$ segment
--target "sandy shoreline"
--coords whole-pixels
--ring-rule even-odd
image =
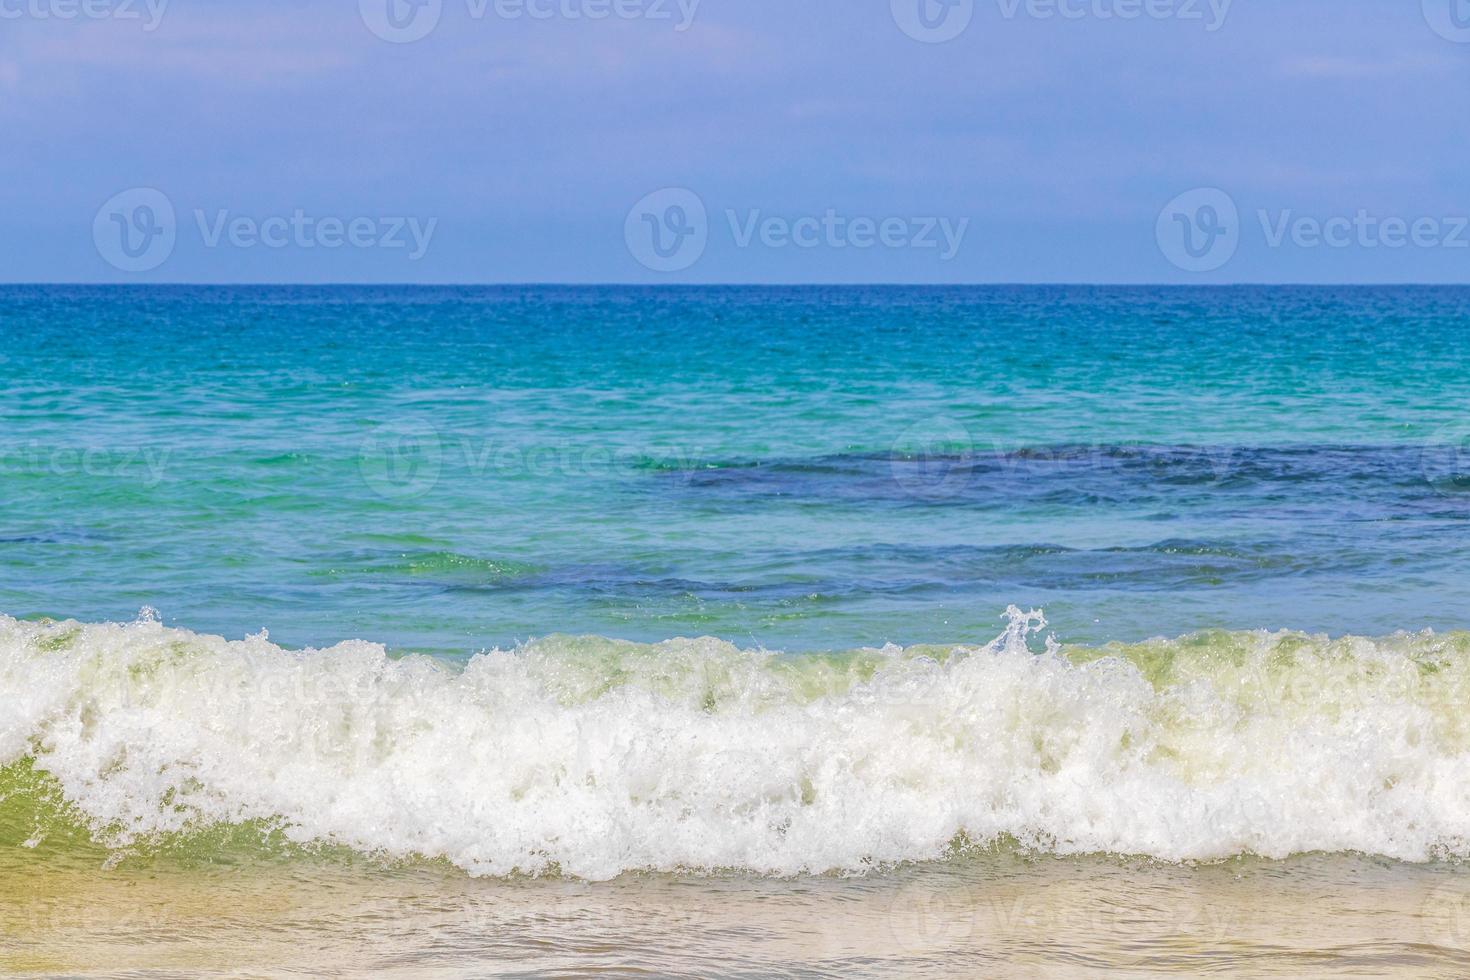
[[[103,871],[93,860],[19,850],[0,858],[0,970],[8,974],[75,975],[319,974],[336,972],[423,976],[795,975],[804,976],[1086,976],[1105,969],[1124,975],[1318,976],[1337,975],[1456,977],[1470,970],[1470,869],[1446,865],[1416,866],[1356,857],[1305,857],[1286,862],[1241,860],[1199,868],[1102,858],[1064,859],[996,854],[854,878],[765,879],[628,876],[610,883],[478,880],[439,868],[384,869],[367,862],[311,861],[182,867],[163,862]]]

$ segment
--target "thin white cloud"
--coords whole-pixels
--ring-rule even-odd
[[[156,30],[144,30],[135,22],[111,20],[77,21],[37,21],[22,24],[10,34],[6,61],[24,76],[41,75],[54,83],[60,75],[79,77],[91,72],[173,80],[180,78],[252,86],[285,86],[309,78],[334,74],[354,63],[352,47],[333,37],[329,26],[300,12],[256,12],[248,14],[212,10],[202,18],[196,10],[170,10]]]
[[[1402,53],[1389,56],[1359,57],[1328,55],[1314,55],[1289,59],[1282,66],[1282,73],[1288,77],[1349,80],[1354,80],[1444,73],[1452,70],[1458,65],[1455,61],[1442,56],[1419,53]]]

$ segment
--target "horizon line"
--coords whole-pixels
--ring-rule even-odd
[[[753,281],[731,282],[581,282],[556,280],[429,282],[376,281],[372,282],[338,281],[182,281],[131,282],[78,281],[0,281],[0,288],[35,287],[138,288],[270,288],[293,287],[320,288],[586,288],[635,288],[658,289],[687,288],[847,288],[966,289],[993,288],[1143,288],[1166,289],[1273,288],[1470,288],[1470,282],[1401,281],[1355,282],[1241,282],[1197,283],[1078,281],[1010,281],[955,283],[857,282],[769,282]]]

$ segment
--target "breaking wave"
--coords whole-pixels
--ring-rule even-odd
[[[600,881],[631,871],[742,872],[786,876],[933,860],[998,843],[1057,854],[1114,853],[1181,861],[1353,851],[1414,862],[1470,856],[1470,634],[1405,633],[1378,639],[1261,632],[1214,632],[1131,645],[1064,647],[1045,637],[1043,617],[1012,609],[1006,631],[988,645],[869,649],[813,656],[746,650],[709,638],[649,644],[559,636],[456,663],[419,656],[399,658],[360,640],[324,650],[283,650],[263,634],[236,642],[163,626],[149,615],[129,624],[0,620],[0,838],[30,845],[80,829],[101,846],[122,851],[229,827],[252,827],[291,846],[339,846],[392,859],[443,859],[474,875],[561,874]]]

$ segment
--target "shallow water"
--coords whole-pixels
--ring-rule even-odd
[[[634,876],[594,885],[563,881],[475,880],[433,869],[394,869],[325,862],[184,868],[157,863],[99,874],[94,866],[8,852],[0,858],[0,969],[74,975],[329,975],[336,973],[430,976],[970,977],[979,976],[1199,976],[1303,977],[1348,976],[1461,977],[1470,969],[1470,879],[1461,868],[1419,868],[1353,857],[1306,857],[1284,862],[1236,861],[1217,866],[1185,867],[1108,859],[1034,858],[997,854],[852,879]]]

